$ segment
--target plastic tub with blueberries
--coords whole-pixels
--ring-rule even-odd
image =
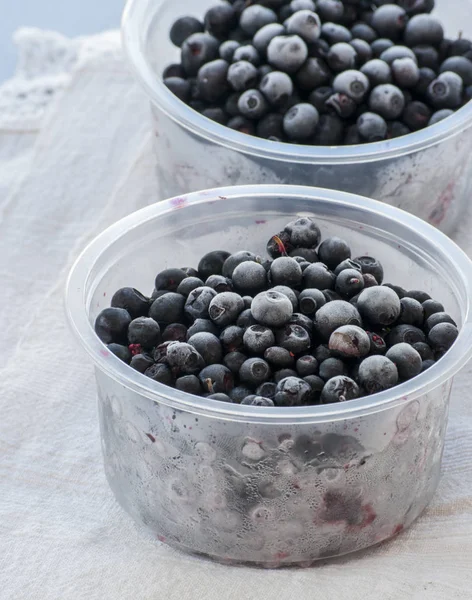
[[[452,241],[430,225],[393,207],[351,194],[297,186],[244,186],[198,192],[154,204],[114,224],[91,243],[74,265],[67,285],[67,313],[74,332],[95,364],[103,454],[107,479],[120,505],[140,524],[160,540],[181,549],[230,563],[245,563],[262,566],[307,565],[321,558],[343,555],[387,540],[411,525],[429,503],[438,485],[453,376],[472,355],[472,263]],[[271,408],[227,403],[190,395],[151,380],[119,360],[97,337],[92,324],[115,290],[128,285],[145,291],[159,270],[178,265],[195,266],[195,259],[216,248],[234,251],[247,248],[264,256],[266,241],[297,215],[313,216],[325,236],[339,235],[351,245],[353,253],[373,255],[382,262],[387,280],[424,291],[445,305],[461,331],[449,352],[424,373],[396,387],[368,397],[335,404]]]
[[[244,134],[209,120],[176,98],[162,83],[162,71],[171,63],[178,61],[179,51],[169,40],[170,27],[179,16],[191,15],[202,19],[206,10],[217,4],[216,0],[193,2],[186,0],[129,0],[123,19],[123,39],[131,65],[149,97],[152,107],[154,138],[162,196],[171,196],[197,189],[230,184],[265,183],[298,184],[338,189],[371,197],[419,216],[447,233],[451,232],[463,212],[471,191],[471,173],[468,160],[472,149],[472,102],[466,105],[444,121],[402,137],[368,144],[345,146],[310,146],[272,141]],[[434,12],[444,24],[446,33],[455,39],[460,31],[471,35],[470,25],[462,17],[471,12],[470,0],[439,1]]]

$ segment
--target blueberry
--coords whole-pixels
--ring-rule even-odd
[[[320,37],[321,29],[321,23],[318,14],[312,11],[306,9],[295,12],[288,20],[286,25],[288,34],[299,35],[305,42],[310,43],[315,41]]]
[[[269,348],[273,346],[275,342],[275,338],[274,334],[270,328],[260,325],[254,325],[245,330],[243,338],[245,349],[249,352],[255,354],[262,354]]]
[[[386,337],[387,345],[390,347],[396,344],[404,342],[413,345],[414,343],[426,341],[426,337],[423,331],[419,328],[412,325],[402,325],[404,324],[393,327]]]
[[[144,353],[134,355],[131,359],[130,366],[137,371],[144,374],[149,367],[153,366],[154,362],[151,356],[145,353]]]
[[[341,300],[334,300],[326,304],[319,309],[315,316],[315,324],[318,332],[324,339],[328,340],[333,332],[340,327],[344,325],[354,325],[361,326],[361,318],[357,308],[348,302]]]
[[[450,315],[444,312],[436,312],[427,318],[425,322],[425,331],[428,332],[435,326],[440,323],[448,323],[456,326],[455,322]]]
[[[319,247],[318,252],[320,261],[325,264],[328,268],[333,269],[339,265],[342,261],[351,257],[351,251],[349,245],[339,237],[333,236],[324,240]]]
[[[249,89],[242,93],[238,102],[238,108],[243,116],[249,119],[259,119],[267,113],[269,108],[267,101],[261,92],[255,89]]]
[[[157,291],[164,290],[172,292],[176,291],[179,285],[187,276],[181,269],[170,268],[165,270],[161,272],[156,276],[155,283],[155,288]]]
[[[211,275],[221,275],[222,273],[223,264],[230,255],[228,252],[219,250],[220,251],[212,251],[203,256],[199,263],[198,268],[199,277],[204,281]]]
[[[404,39],[406,44],[411,47],[423,44],[437,45],[440,44],[444,36],[444,31],[440,22],[434,17],[428,14],[420,14],[412,17],[407,24],[404,33]]]
[[[382,55],[385,50],[394,46],[394,42],[386,38],[378,38],[371,43],[371,46],[374,57],[378,58]]]
[[[397,85],[403,88],[410,88],[415,87],[419,80],[419,69],[416,63],[416,60],[409,58],[400,58],[394,60],[391,65],[392,73],[395,81]]]
[[[127,287],[119,289],[113,296],[111,300],[111,307],[125,309],[133,319],[138,317],[147,315],[150,307],[149,299],[147,298],[136,289]]]
[[[298,374],[301,378],[311,375],[317,374],[318,370],[318,361],[314,357],[310,355],[306,355],[299,358],[296,362],[296,370]]]
[[[239,294],[232,292],[222,292],[213,297],[210,302],[208,309],[208,314],[211,320],[221,327],[224,327],[235,322],[240,313],[244,310],[244,302]]]
[[[330,47],[327,57],[327,62],[329,66],[333,71],[338,72],[344,71],[348,69],[352,69],[355,67],[357,60],[357,53],[353,46],[345,42],[339,42]]]
[[[225,103],[224,107],[225,113],[231,117],[239,116],[239,111],[238,104],[241,93],[236,92],[229,95]]]
[[[413,51],[409,47],[399,45],[395,45],[388,48],[380,55],[380,59],[391,65],[395,60],[405,58],[409,58],[416,62],[416,57]]]
[[[251,312],[253,316],[260,324],[272,327],[281,327],[288,322],[293,313],[293,308],[292,304],[288,298],[278,291],[271,290],[267,292],[262,292],[254,298],[251,308]]]
[[[273,382],[266,382],[262,384],[256,389],[256,395],[264,397],[264,398],[273,399],[276,393],[277,387],[277,385]]]
[[[174,378],[171,369],[165,364],[158,364],[156,363],[147,368],[144,374],[151,379],[158,382],[171,387],[174,383]]]
[[[170,38],[173,44],[178,47],[181,47],[185,41],[193,34],[204,32],[204,25],[197,19],[190,16],[185,16],[176,20],[172,26],[170,32]]]
[[[248,396],[252,394],[252,390],[246,386],[239,385],[234,387],[233,389],[229,391],[229,396],[234,403],[240,403]]]
[[[385,4],[380,6],[374,11],[371,24],[380,36],[384,36],[393,40],[398,39],[404,29],[408,19],[404,9],[394,4]]]
[[[308,50],[306,45],[302,38],[297,35],[291,35],[289,36],[276,36],[271,40],[267,49],[267,57],[270,64],[279,70],[288,73],[295,73],[304,63],[308,56]]]
[[[326,106],[334,110],[341,118],[345,119],[351,117],[357,110],[357,105],[355,101],[347,95],[340,93],[336,93],[326,100]]]
[[[371,323],[375,325],[387,326],[392,324],[398,319],[401,309],[400,300],[395,292],[386,286],[378,286],[365,289],[361,294],[357,302],[357,306],[360,314]]]
[[[359,117],[357,121],[357,128],[362,139],[366,140],[368,142],[376,142],[387,138],[387,122],[379,115],[372,112],[366,112]]]
[[[198,287],[190,293],[185,303],[184,310],[186,315],[192,320],[200,318],[202,319],[206,319],[210,316],[208,310],[211,302],[218,293],[213,289],[206,286]],[[179,319],[174,319],[171,321],[175,321]]]
[[[456,108],[460,106],[462,102],[463,84],[461,77],[455,73],[449,71],[445,71],[438,76],[429,86],[427,90],[426,96],[430,103],[436,108]]]
[[[410,16],[421,13],[427,13],[432,11],[435,5],[435,0],[399,0],[399,5],[403,7]]]
[[[429,294],[421,290],[408,290],[410,291],[405,291],[404,296],[415,299],[416,300],[421,303],[422,303],[431,298]]]
[[[362,22],[358,22],[351,27],[351,33],[354,38],[358,38],[364,40],[370,44],[376,40],[378,36],[374,29],[369,25]]]
[[[236,12],[230,4],[226,3],[221,3],[209,9],[206,13],[204,19],[205,29],[213,36],[220,39],[226,39],[230,31],[238,24],[238,18]]]
[[[297,287],[301,284],[303,275],[301,268],[297,261],[293,258],[287,257],[279,257],[274,260],[271,265],[269,271],[272,284],[275,285],[284,285],[292,288]]]
[[[433,113],[428,123],[428,126],[434,125],[455,113],[452,109],[441,109]]]
[[[369,97],[369,107],[373,112],[377,113],[385,119],[394,119],[400,116],[403,111],[405,103],[405,98],[401,90],[397,87],[391,84],[382,84],[375,87],[372,91]]]
[[[288,350],[295,355],[310,349],[311,344],[311,339],[307,330],[302,326],[294,324],[288,324],[276,332],[276,339],[277,345]]]
[[[422,359],[419,353],[408,343],[400,343],[391,347],[387,352],[386,357],[396,365],[399,377],[403,380],[408,380],[418,375],[422,369]]]
[[[340,358],[330,357],[320,363],[319,368],[319,377],[325,381],[327,381],[334,377],[340,376],[347,375],[347,366]]]
[[[248,357],[244,354],[240,352],[236,351],[237,352],[230,352],[223,358],[224,365],[233,373],[237,375],[242,365],[247,359]]]
[[[318,254],[314,248],[296,248],[290,252],[289,256],[295,259],[301,265],[302,271],[306,268],[312,263],[318,262]]]
[[[338,293],[333,290],[329,289],[324,289],[326,290],[322,290],[323,293],[327,302],[331,302],[335,300],[343,300],[343,299]]]
[[[235,50],[241,45],[237,41],[233,40],[227,40],[220,45],[219,50],[219,54],[220,58],[230,63],[232,62]]]
[[[311,91],[330,82],[331,78],[331,74],[329,69],[324,60],[316,57],[309,57],[297,72],[294,77],[299,89],[306,91]]]
[[[188,331],[186,326],[180,323],[173,323],[166,326],[162,334],[162,342],[175,341],[186,341]]]
[[[177,293],[178,293],[186,297],[195,289],[204,285],[204,282],[200,278],[196,277],[187,277],[183,279],[177,288]]]
[[[317,109],[319,113],[327,112],[328,108],[325,103],[334,92],[333,88],[326,86],[322,86],[312,91],[309,97],[309,102]]]
[[[354,259],[354,262],[360,264],[361,271],[364,275],[369,274],[373,275],[377,281],[379,285],[383,282],[384,275],[384,271],[382,266],[380,262],[375,258],[370,256],[359,256]]]
[[[448,56],[462,56],[471,51],[472,49],[472,42],[465,38],[459,38],[451,43],[448,52]]]
[[[237,326],[244,329],[252,325],[257,324],[257,322],[252,315],[252,313],[249,306],[249,308],[244,310],[239,316],[236,323]],[[252,307],[252,302],[251,305]]]
[[[264,397],[256,395],[249,395],[241,401],[241,405],[255,406],[268,407],[273,407],[274,403],[271,399]]]
[[[293,91],[293,84],[291,79],[287,74],[280,71],[273,71],[266,75],[261,81],[259,88],[269,103],[274,106],[280,106],[285,103],[292,93]]]
[[[326,404],[338,402],[342,402],[360,397],[360,391],[359,387],[355,381],[347,376],[342,375],[340,376],[336,376],[328,380],[323,388],[321,395],[321,400],[323,404]]]
[[[359,380],[363,388],[370,394],[377,393],[394,387],[398,382],[398,371],[396,366],[391,360],[384,356],[374,355],[366,358],[360,363],[359,370]]]
[[[357,56],[357,62],[362,65],[371,60],[373,55],[372,50],[368,42],[364,40],[355,38],[348,43],[356,50]]]
[[[181,59],[183,68],[188,75],[196,75],[201,66],[208,62],[218,58],[218,54],[219,42],[212,36],[207,33],[194,33],[183,42]]]
[[[327,40],[330,45],[340,42],[348,42],[352,39],[352,35],[350,31],[345,27],[341,25],[331,22],[325,22],[321,28],[321,37]]]
[[[216,393],[212,394],[208,394],[207,399],[216,400],[222,402],[232,403],[232,401],[230,397],[226,394],[222,393]]]
[[[241,367],[239,373],[239,377],[241,381],[251,386],[257,387],[270,379],[271,371],[269,364],[261,358],[250,358],[245,361]]]
[[[223,355],[222,345],[218,337],[211,333],[206,332],[202,332],[193,335],[188,339],[188,343],[196,349],[202,357],[207,365],[220,363]]]
[[[427,359],[429,360],[424,360],[422,363],[422,372],[423,372],[430,368],[435,364],[435,360],[431,359]]]
[[[285,27],[279,23],[269,23],[257,31],[253,38],[252,43],[255,48],[261,55],[265,55],[270,42],[274,37],[282,35],[285,33]]]
[[[138,344],[145,348],[151,348],[159,344],[161,339],[161,333],[159,325],[154,319],[146,317],[138,317],[129,323],[128,332],[128,340],[130,344]]]
[[[310,375],[303,377],[304,381],[308,383],[311,389],[311,392],[308,398],[308,404],[316,404],[320,403],[321,397],[321,393],[325,385],[325,381],[318,376],[314,375]]]
[[[387,138],[392,139],[409,134],[411,131],[405,124],[399,121],[390,121],[388,124],[388,131]]]
[[[171,342],[167,348],[167,359],[169,366],[183,374],[197,374],[205,365],[203,357],[200,354],[192,345],[182,342]]]
[[[276,406],[299,406],[305,404],[311,393],[311,389],[309,384],[302,379],[297,377],[289,376],[279,381],[277,385],[277,392],[274,398],[274,402]]]
[[[429,123],[432,113],[428,106],[421,102],[417,101],[413,101],[406,105],[403,115],[403,119],[407,126],[413,131],[421,129],[427,126]]]
[[[223,265],[221,274],[225,277],[232,278],[235,268],[240,264],[246,261],[260,262],[260,260],[254,253],[247,251],[239,251],[229,256],[228,256]]]
[[[439,302],[432,299],[427,299],[422,303],[422,307],[424,312],[424,319],[427,320],[431,315],[436,313],[445,312],[444,306]]]
[[[269,8],[256,4],[248,7],[242,12],[240,19],[240,26],[247,35],[252,37],[263,27],[268,24],[277,22],[277,16],[275,12]]]
[[[190,98],[191,89],[191,85],[189,81],[185,79],[178,77],[168,77],[163,80],[164,85],[177,97],[184,102],[187,102]]]
[[[326,300],[321,290],[314,288],[307,288],[301,292],[298,300],[301,313],[305,315],[312,316],[316,313],[317,310],[326,304]]]
[[[101,341],[107,344],[115,343],[120,344],[126,344],[128,328],[131,322],[131,317],[128,311],[123,308],[113,307],[102,310],[96,319],[95,324],[95,331]]]
[[[336,355],[348,358],[358,358],[366,356],[370,353],[371,342],[369,336],[362,328],[354,325],[346,325],[338,328],[332,333],[329,339],[329,349]]]
[[[207,332],[212,333],[219,336],[219,330],[217,326],[209,319],[197,318],[192,325],[188,328],[187,335],[187,339],[188,339],[197,333],[203,332]]]
[[[431,348],[428,343],[422,342],[419,342],[412,344],[412,346],[418,353],[423,361],[428,360],[433,360],[434,362],[434,354]]]
[[[327,344],[321,344],[317,346],[313,352],[313,356],[318,360],[318,364],[329,358],[332,358],[333,356],[332,352],[329,349]]]
[[[210,275],[204,284],[204,286],[209,287],[213,289],[218,293],[226,292],[233,290],[232,280],[225,277],[221,275]]]
[[[308,289],[312,288],[322,290],[335,288],[334,287],[336,277],[328,268],[326,264],[320,263],[313,263],[303,271],[303,284],[305,289]]]
[[[164,364],[168,364],[168,357],[167,355],[169,346],[176,342],[172,341],[164,342],[159,345],[154,349],[153,354],[154,362]]]
[[[112,343],[107,346],[110,351],[121,360],[127,364],[130,364],[132,356],[131,352],[127,346],[114,343]]]
[[[313,139],[313,143],[316,145],[327,146],[337,145],[342,142],[344,131],[344,126],[340,117],[336,115],[322,114],[319,121],[318,126]]]
[[[297,247],[315,248],[319,244],[321,237],[321,233],[319,227],[313,219],[309,217],[301,217],[293,221],[292,221],[285,226],[284,231],[288,236],[291,244]]]
[[[252,88],[257,84],[258,76],[258,72],[256,67],[248,61],[241,60],[230,65],[227,74],[227,79],[233,90],[241,92]]]
[[[376,333],[367,331],[368,336],[370,341],[370,346],[369,355],[384,355],[387,350],[387,346],[385,341],[382,336]]]
[[[292,317],[290,318],[289,325],[295,325],[299,326],[303,328],[307,331],[310,336],[313,334],[314,328],[314,324],[312,319],[305,315],[301,313],[293,313]]]
[[[261,60],[259,54],[255,48],[251,44],[247,44],[236,49],[233,55],[233,62],[245,61],[250,63],[257,68],[260,64]]]
[[[174,77],[178,78],[185,79],[186,75],[181,64],[174,63],[169,65],[164,69],[162,77],[164,81],[169,78],[174,78]]]
[[[292,14],[298,11],[302,10],[306,10],[315,11],[316,7],[315,2],[312,0],[291,0],[290,5],[290,9],[292,13]]]
[[[417,61],[418,67],[422,68],[425,67],[433,70],[434,71],[438,71],[439,67],[439,55],[437,50],[433,46],[427,45],[420,45],[412,48],[415,55]]]
[[[244,348],[243,341],[244,329],[240,327],[235,325],[231,325],[223,330],[220,335],[220,340],[222,344],[225,351],[226,352],[242,351]]]
[[[264,358],[270,365],[276,369],[285,368],[291,368],[294,364],[294,358],[293,354],[286,349],[278,346],[273,346],[268,348],[264,353]]]
[[[350,269],[345,269],[337,275],[335,285],[335,291],[341,295],[350,298],[361,292],[364,288],[364,279],[362,274],[358,270]]]
[[[210,365],[201,370],[198,376],[205,392],[212,394],[219,393],[229,394],[234,386],[234,379],[233,375],[229,369],[223,365],[219,364],[213,364],[215,365]]]
[[[370,88],[370,84],[367,76],[360,71],[351,69],[343,72],[336,76],[333,82],[333,89],[337,92],[345,94],[358,103],[363,100]]]
[[[267,274],[263,266],[259,263],[251,261],[247,261],[240,264],[234,269],[232,278],[233,284],[238,291],[242,293],[257,293],[263,290],[267,285]]]
[[[397,323],[400,324],[405,324],[414,325],[420,327],[422,326],[424,318],[424,311],[422,306],[416,299],[406,297],[400,300],[401,307],[401,311]]]

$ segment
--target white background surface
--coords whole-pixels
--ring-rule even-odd
[[[12,42],[12,34],[18,27],[29,26],[58,31],[68,36],[73,36],[97,33],[104,30],[117,28],[120,22],[121,14],[125,0],[0,0],[0,82],[12,76],[15,68],[17,52]]]

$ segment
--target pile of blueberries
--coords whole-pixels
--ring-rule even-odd
[[[352,259],[350,245],[338,237],[330,237],[321,242],[320,230],[312,218],[302,217],[291,222],[267,243],[269,259],[263,260],[251,251],[230,252],[215,250],[202,257],[197,268],[168,268],[157,275],[151,299],[132,288],[120,288],[112,298],[111,307],[103,310],[96,319],[95,331],[111,352],[151,379],[189,393],[221,401],[260,406],[298,406],[346,401],[385,390],[414,377],[431,366],[446,353],[458,336],[458,328],[441,304],[422,291],[408,291],[398,286],[383,283],[384,272],[381,264],[373,257],[363,256]]]
[[[234,130],[276,141],[315,145],[351,145],[399,137],[433,124],[449,116],[472,98],[472,42],[466,39],[445,39],[442,24],[430,14],[435,0],[399,0],[394,4],[381,0],[230,0],[209,8],[202,21],[190,16],[180,17],[173,25],[170,32],[171,41],[181,49],[181,64],[170,64],[163,72],[164,83],[176,96],[203,115]]]

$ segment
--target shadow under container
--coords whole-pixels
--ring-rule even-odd
[[[168,197],[195,190],[220,186],[246,184],[295,184],[337,189],[370,197],[403,209],[429,222],[447,233],[451,233],[463,214],[472,192],[472,171],[469,158],[472,152],[472,101],[449,118],[435,125],[401,138],[363,145],[328,147],[314,147],[274,142],[243,134],[209,120],[177,99],[162,83],[162,72],[170,63],[179,61],[179,51],[169,40],[170,27],[177,17],[190,14],[201,19],[208,8],[216,4],[216,0],[129,0],[123,18],[123,41],[129,60],[138,80],[143,86],[151,102],[154,140],[161,197]],[[465,35],[472,36],[472,25],[460,18],[472,12],[472,0],[439,1],[437,14],[453,37],[462,29]]]
[[[293,186],[247,186],[199,192],[154,204],[119,221],[94,240],[74,265],[67,288],[67,311],[73,330],[95,363],[103,454],[107,479],[121,507],[157,538],[176,547],[222,561],[266,566],[307,565],[318,559],[346,554],[386,540],[409,526],[430,502],[439,481],[452,377],[472,353],[471,302],[472,264],[459,248],[436,229],[406,213],[365,198],[337,192]],[[298,214],[315,217],[324,237],[336,234],[350,242],[354,255],[371,254],[382,262],[388,279],[409,288],[424,290],[443,303],[460,326],[460,335],[450,351],[434,366],[416,378],[378,395],[334,405],[266,408],[229,404],[190,395],[148,379],[113,356],[94,334],[93,322],[118,287],[133,286],[145,292],[159,270],[173,266],[195,266],[199,256],[217,247],[232,251],[247,248],[264,255],[266,241]]]

